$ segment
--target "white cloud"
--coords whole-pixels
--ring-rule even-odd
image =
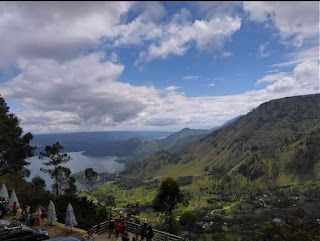
[[[183,80],[197,80],[201,78],[201,76],[195,75],[188,75],[190,76],[185,76],[184,75]]]
[[[275,67],[279,68],[284,67],[289,67],[294,66],[300,63],[306,62],[307,61],[316,62],[320,60],[319,47],[320,46],[316,46],[316,47],[309,48],[293,52],[289,53],[284,56],[285,60],[284,62],[278,63],[271,65],[271,67]]]
[[[206,51],[211,52],[223,49],[224,42],[232,36],[232,34],[239,30],[241,25],[241,19],[238,17],[225,16],[217,17],[213,17],[207,20],[203,19],[192,22],[188,19],[190,14],[187,10],[183,10],[174,16],[171,22],[167,24],[158,25],[156,28],[149,22],[150,28],[154,29],[152,36],[156,40],[151,43],[146,51],[142,51],[136,63],[143,63],[158,58],[164,59],[171,55],[183,56],[194,44],[199,51]],[[136,42],[138,43],[142,41],[151,39],[149,32],[143,36],[140,36],[140,40]]]
[[[21,74],[0,86],[0,91],[5,97],[14,99],[20,102],[26,109],[23,114],[30,117],[31,113],[37,112],[39,116],[39,122],[43,117],[44,123],[48,123],[47,119],[50,119],[49,123],[56,123],[59,127],[62,122],[66,122],[77,126],[82,125],[112,125],[116,123],[124,122],[136,117],[144,108],[158,100],[157,95],[157,91],[151,87],[135,86],[125,83],[117,81],[124,68],[122,65],[113,63],[108,61],[102,62],[100,54],[93,54],[73,60],[67,61],[62,64],[50,59],[40,59],[24,60],[19,62],[19,66],[21,70]],[[24,120],[28,126],[30,120],[34,123],[34,116],[31,118],[25,118]]]
[[[165,89],[168,91],[177,91],[175,90],[181,89],[181,87],[175,86],[170,86]]]
[[[261,22],[272,23],[279,31],[280,35],[283,40],[292,40],[291,42],[296,46],[302,46],[305,40],[310,39],[314,39],[319,38],[319,2],[273,2],[268,2],[244,2],[244,10],[248,11],[250,15],[250,19],[254,21]]]
[[[284,72],[279,72],[277,73],[267,75],[262,78],[261,78],[256,81],[257,83],[258,84],[266,82],[274,82],[278,80],[280,78],[282,78],[286,76],[288,74]]]
[[[165,58],[170,55],[184,55],[194,44],[199,51],[212,51],[222,49],[224,43],[235,32],[240,29],[241,19],[230,14],[207,16],[207,18],[190,21],[191,13],[186,9],[182,8],[178,13],[166,20],[161,19],[167,14],[165,9],[160,2],[148,2],[143,4],[134,2],[36,2],[29,3],[18,2],[1,2],[0,7],[0,38],[1,44],[0,49],[1,55],[0,68],[10,67],[16,63],[19,58],[53,58],[62,62],[81,55],[88,47],[92,49],[98,48],[103,44],[108,48],[135,45],[142,47],[138,62],[147,62],[157,58]],[[133,13],[134,19],[128,18],[128,13]]]
[[[6,99],[15,100],[24,107],[16,111],[25,129],[35,132],[54,132],[83,130],[181,128],[186,125],[194,127],[212,127],[238,115],[243,114],[259,104],[274,98],[319,92],[319,56],[315,49],[305,50],[287,55],[284,63],[278,63],[274,67],[294,66],[293,71],[276,73],[262,77],[256,82],[267,84],[263,89],[248,91],[237,95],[219,96],[188,97],[175,86],[169,86],[163,89],[157,89],[151,86],[136,86],[120,81],[124,68],[112,48],[133,45],[141,47],[139,61],[143,63],[158,58],[166,58],[170,55],[183,55],[194,46],[200,51],[218,52],[227,58],[231,53],[223,50],[224,43],[241,27],[241,19],[224,9],[215,14],[210,10],[205,10],[207,17],[192,21],[188,10],[183,9],[177,14],[160,22],[166,13],[161,4],[156,2],[148,3],[148,7],[138,3],[102,3],[98,2],[72,3],[44,2],[40,3],[4,2],[0,4],[0,29],[1,51],[0,68],[16,64],[20,71],[19,75],[0,85],[0,92]],[[298,13],[289,5],[262,3],[262,5],[245,5],[246,10],[250,11],[250,18],[255,21],[270,21],[278,28],[283,39],[292,38],[296,41],[314,37],[314,10],[309,17],[304,14],[309,5]],[[112,49],[110,59],[106,61],[102,54],[96,53],[85,55],[80,50],[87,47],[93,48],[102,42]],[[184,76],[184,80],[197,80],[202,76]],[[129,11],[133,11],[134,18],[127,21],[126,16]],[[292,20],[292,26],[286,26]]]
[[[28,58],[35,57],[48,57],[58,59],[67,59],[79,55],[80,50],[90,45],[94,45],[98,44],[101,38],[114,36],[114,26],[120,23],[121,17],[128,12],[132,4],[131,2],[0,2],[0,50],[1,54],[0,67],[8,67],[16,62],[19,57],[24,57]]]
[[[215,87],[216,86],[215,82],[211,82],[209,85],[209,87]]]
[[[267,52],[267,47],[269,44],[268,42],[266,43],[261,44],[258,48],[258,52],[257,53],[258,57],[265,58],[269,56],[270,54],[271,53]]]
[[[15,112],[22,120],[24,129],[37,133],[44,132],[110,130],[141,129],[160,129],[165,130],[182,128],[188,126],[195,128],[216,126],[237,115],[244,114],[261,103],[271,99],[289,96],[315,93],[319,93],[319,67],[318,62],[307,61],[299,64],[290,72],[284,72],[263,77],[258,82],[264,82],[268,85],[262,89],[248,91],[237,95],[217,96],[189,97],[183,93],[176,91],[180,87],[170,86],[163,90],[152,87],[136,86],[119,81],[124,67],[120,64],[116,64],[109,61],[101,61],[100,54],[91,54],[74,60],[66,61],[62,64],[54,60],[42,59],[23,60],[19,62],[21,74],[5,83],[0,85],[0,92],[6,99],[15,100],[25,108]]]
[[[226,52],[228,51],[224,52],[220,55],[223,57],[224,57],[224,58],[233,56],[234,55],[230,52]]]
[[[307,61],[297,65],[294,69],[292,73],[279,72],[274,74],[268,75],[258,80],[257,79],[257,84],[265,82],[270,83],[266,88],[267,91],[273,93],[286,93],[290,95],[298,95],[310,93],[315,93],[319,92],[320,88],[319,64],[316,62]]]

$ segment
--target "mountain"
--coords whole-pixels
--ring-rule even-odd
[[[164,138],[158,141],[160,149],[165,150],[167,150],[173,152],[178,152],[186,147],[193,142],[198,140],[202,137],[209,133],[209,130],[201,129],[195,129],[185,128]]]
[[[37,155],[46,145],[50,145],[58,141],[64,147],[64,151],[68,152],[79,151],[84,151],[84,154],[90,156],[106,156],[110,155],[119,156],[123,156],[132,155],[137,152],[142,153],[146,155],[157,150],[155,140],[163,138],[171,134],[170,132],[135,131],[108,131],[106,132],[82,132],[70,133],[48,134],[35,135],[32,144],[37,147],[35,154]]]
[[[84,151],[83,155],[92,156],[114,156],[123,157],[122,161],[126,162],[126,160],[141,160],[161,150],[179,151],[183,149],[192,142],[197,140],[209,132],[208,130],[194,129],[186,128],[176,133],[159,131],[118,131],[96,132],[81,132],[69,133],[43,134],[35,135],[32,141],[32,145],[36,146],[35,155],[38,155],[42,149],[43,150],[46,145],[50,145],[58,141],[64,148],[64,152],[69,152]]]
[[[320,94],[291,97],[274,100],[264,103],[246,115],[242,116],[221,128],[209,134],[190,145],[177,155],[170,153],[159,153],[159,155],[153,155],[145,160],[142,165],[142,174],[146,176],[160,177],[167,176],[199,176],[210,175],[217,185],[240,188],[240,186],[263,187],[268,187],[276,185],[287,185],[307,181],[320,180],[320,150],[319,146],[320,140]]]
[[[125,173],[129,172],[130,173],[135,170],[141,168],[143,160],[147,158],[159,159],[164,160],[163,156],[168,155],[172,156],[174,152],[175,153],[179,153],[184,150],[187,146],[203,137],[210,132],[208,131],[210,130],[185,128],[177,132],[173,133],[162,139],[158,139],[151,142],[151,141],[145,143],[133,153],[129,156],[126,156],[118,159],[117,161],[125,164],[126,169]]]

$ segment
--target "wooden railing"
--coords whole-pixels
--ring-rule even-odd
[[[178,236],[165,232],[155,229],[153,229],[154,237],[153,236],[153,241],[183,241],[183,238],[179,236]],[[106,221],[92,227],[95,234],[100,235],[108,231],[109,227],[109,221]],[[126,223],[127,231],[134,234],[137,226],[141,227],[140,226],[139,224],[133,222],[127,221]]]

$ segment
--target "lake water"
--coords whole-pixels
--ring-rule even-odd
[[[74,173],[85,170],[87,168],[93,168],[97,172],[105,172],[112,173],[123,169],[123,164],[116,162],[117,157],[113,156],[95,157],[91,157],[83,155],[83,152],[71,152],[67,153],[71,156],[71,160],[67,163],[61,165],[68,167]],[[41,176],[46,182],[47,188],[51,188],[52,182],[50,176],[46,173],[40,171],[40,168],[49,168],[41,163],[46,162],[46,160],[40,160],[37,155],[34,157],[27,159],[31,164],[27,167],[31,172],[31,176],[27,179],[30,180],[35,176]]]

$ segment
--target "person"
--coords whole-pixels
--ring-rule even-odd
[[[118,239],[121,229],[121,226],[119,221],[118,218],[115,222],[115,230],[116,238]]]
[[[138,219],[136,222],[137,225],[134,232],[135,232],[135,239],[139,239],[138,238],[141,232],[140,226],[140,222]]]
[[[108,228],[109,236],[109,240],[111,238],[111,234],[114,234],[115,227],[115,223],[113,219],[110,219],[109,222]]]
[[[143,240],[147,238],[147,223],[143,223],[143,225],[141,226],[140,237],[141,235],[141,240]]]
[[[41,226],[42,222],[42,212],[40,208],[38,208],[35,214],[35,226]]]
[[[22,212],[22,209],[20,205],[19,205],[17,209],[16,214],[17,217],[20,221],[23,217]]]
[[[120,233],[122,233],[123,234],[126,229],[126,225],[124,220],[122,217],[120,220]]]
[[[129,241],[129,235],[127,231],[125,230],[123,230],[122,235],[122,241]]]
[[[12,208],[12,212],[14,216],[16,216],[18,207],[17,202],[14,202],[11,208]]]
[[[152,241],[153,239],[153,235],[154,237],[152,226],[148,226],[147,231],[147,241]]]

